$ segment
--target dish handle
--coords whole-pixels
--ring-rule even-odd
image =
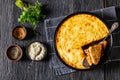
[[[112,46],[111,51],[109,57],[108,62],[115,61],[120,61],[120,32],[116,32],[118,33],[113,33],[112,36]],[[118,27],[118,29],[119,29],[119,28]]]

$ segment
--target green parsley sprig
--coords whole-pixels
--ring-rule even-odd
[[[33,28],[34,31],[36,29],[36,25],[41,19],[45,18],[45,15],[42,14],[42,4],[39,2],[37,2],[33,5],[29,4],[26,6],[25,2],[24,4],[22,0],[16,0],[15,4],[16,4],[17,7],[23,10],[22,13],[21,12],[19,19],[18,17],[18,22],[22,23],[20,24],[25,24],[27,22],[31,24],[32,24]]]

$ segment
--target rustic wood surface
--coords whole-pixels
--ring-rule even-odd
[[[12,33],[12,30],[15,26],[20,25],[22,25],[17,22],[17,19],[21,11],[15,6],[15,0],[0,0],[0,50],[0,80],[120,80],[120,62],[113,62],[99,67],[88,71],[79,71],[72,73],[60,76],[56,76],[53,71],[50,70],[48,64],[48,59],[45,59],[41,62],[34,62],[31,67],[32,68],[28,69],[28,66],[31,61],[27,58],[26,59],[25,50],[26,48],[31,42],[36,41],[40,41],[46,43],[45,31],[44,28],[43,23],[41,23],[37,25],[37,29],[40,33],[40,35],[34,36],[32,33],[29,33],[29,37],[26,39],[22,41],[15,40],[12,36],[11,31]],[[50,18],[57,17],[70,14],[71,13],[81,11],[88,11],[102,8],[112,6],[117,6],[119,11],[120,1],[120,0],[38,0],[40,1],[44,4],[45,11],[47,15],[47,19]],[[21,46],[24,52],[22,60],[19,62],[10,62],[7,58],[5,54],[6,48],[12,44],[17,44]],[[37,0],[23,0],[32,3],[36,2]],[[30,25],[26,23],[25,28],[26,26],[29,30],[29,32],[31,31],[30,29]]]

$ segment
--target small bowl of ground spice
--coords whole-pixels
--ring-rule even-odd
[[[27,33],[26,29],[24,28],[26,27],[21,26],[17,26],[13,29],[12,33],[13,37],[18,40],[22,40],[26,37]]]
[[[7,48],[6,54],[9,60],[13,61],[14,62],[19,61],[21,59],[23,52],[20,46],[19,46],[15,44],[12,45]]]

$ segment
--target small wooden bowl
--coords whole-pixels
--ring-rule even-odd
[[[9,60],[13,62],[17,62],[18,61],[22,58],[23,52],[20,46],[16,45],[17,44],[13,44],[9,46],[6,51],[6,55]],[[19,52],[19,56],[15,59],[12,59],[10,56],[9,52],[11,48],[13,48],[14,47],[18,48]]]
[[[25,27],[21,26],[17,26],[13,29],[12,34],[12,35],[15,39],[20,40],[26,39],[25,38],[27,34],[27,31]],[[20,35],[21,33],[20,32],[16,32],[17,27],[18,28],[21,29],[19,28],[23,29],[25,35],[21,38],[20,38],[14,35],[16,34]]]

